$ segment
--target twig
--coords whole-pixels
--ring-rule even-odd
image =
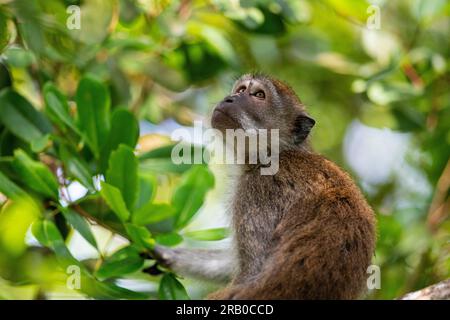
[[[115,229],[109,225],[98,219],[87,212],[78,204],[73,204],[69,207],[72,209],[82,216],[89,220],[94,222],[99,225],[112,232],[120,235],[128,240],[130,240],[127,235],[120,231]]]

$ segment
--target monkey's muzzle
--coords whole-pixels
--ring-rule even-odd
[[[238,122],[233,112],[232,111],[232,107],[228,104],[223,101],[217,105],[214,110],[212,115],[211,122],[212,127],[219,130],[236,129],[240,127]]]

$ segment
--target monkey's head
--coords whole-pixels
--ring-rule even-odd
[[[273,129],[279,129],[280,146],[299,146],[303,144],[313,126],[316,122],[306,114],[304,106],[293,90],[286,84],[276,79],[264,75],[256,74],[245,74],[235,82],[231,94],[225,97],[214,109],[211,121],[212,127],[224,132],[228,129],[241,129],[245,130],[252,129],[266,129],[269,131]]]

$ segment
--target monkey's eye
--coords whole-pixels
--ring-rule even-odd
[[[264,99],[265,97],[265,93],[263,91],[259,91],[254,94],[257,98]]]
[[[241,93],[245,92],[246,88],[247,87],[243,86],[239,88],[238,89],[236,92],[237,93]]]

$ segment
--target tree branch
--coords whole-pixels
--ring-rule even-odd
[[[417,291],[409,293],[399,298],[399,300],[450,300],[450,279],[447,279],[438,283]]]
[[[122,232],[112,227],[106,223],[88,213],[78,204],[71,204],[69,207],[82,216],[90,221],[95,223],[110,231],[123,237],[128,240],[130,240],[128,236]]]

